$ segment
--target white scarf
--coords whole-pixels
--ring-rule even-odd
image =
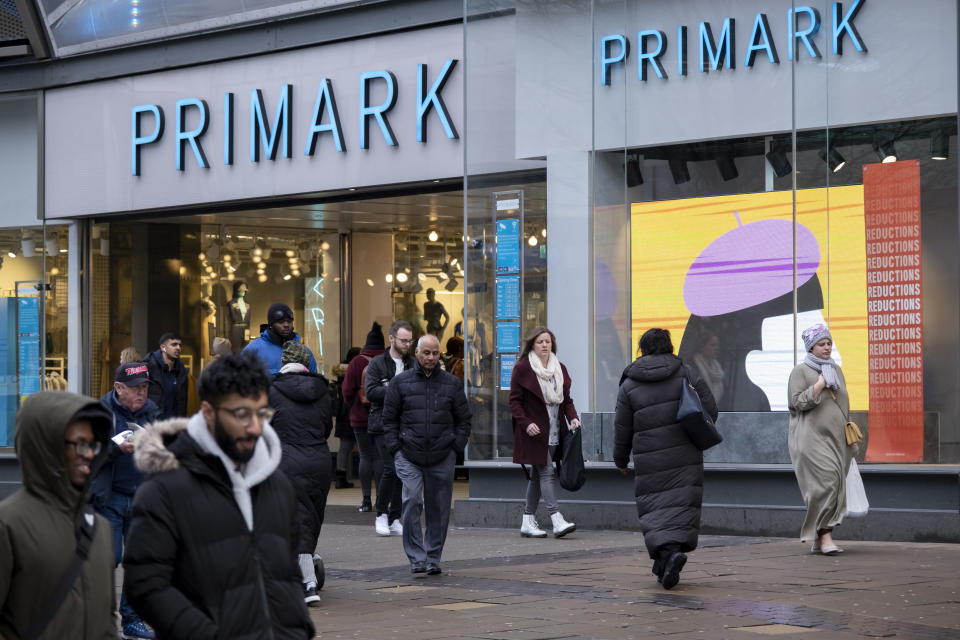
[[[537,377],[545,403],[557,405],[563,403],[563,386],[564,382],[562,369],[556,355],[551,351],[546,368],[543,366],[539,357],[532,350],[528,355],[528,360]]]
[[[255,446],[253,456],[245,465],[241,472],[236,469],[237,464],[224,453],[209,430],[203,414],[198,412],[188,421],[187,432],[203,450],[220,458],[231,480],[234,497],[250,531],[253,530],[253,514],[250,488],[267,479],[278,467],[282,453],[279,438],[269,423],[262,424],[262,433]]]

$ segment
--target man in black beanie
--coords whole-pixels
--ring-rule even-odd
[[[350,406],[349,418],[360,454],[359,472],[362,492],[362,501],[359,511],[366,512],[372,510],[371,489],[371,479],[379,483],[382,470],[379,454],[367,429],[370,404],[367,399],[364,390],[366,370],[372,359],[385,351],[385,342],[381,325],[374,321],[366,339],[363,349],[359,355],[352,360],[348,368],[341,388],[344,400]]]
[[[294,330],[294,315],[289,306],[281,302],[275,302],[269,307],[266,324],[262,325],[260,337],[248,344],[243,350],[254,353],[265,364],[270,375],[274,377],[281,367],[281,357],[284,343],[291,340],[302,342],[301,338]],[[317,366],[315,358],[308,348],[309,358],[308,370],[313,373],[317,373]]]

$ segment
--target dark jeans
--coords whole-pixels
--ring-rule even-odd
[[[359,471],[363,500],[369,500],[371,495],[371,481],[379,482],[382,470],[382,465],[379,453],[367,429],[366,427],[353,429],[360,455]]]
[[[402,501],[402,483],[396,473],[394,461],[385,443],[385,438],[383,434],[374,434],[372,438],[379,452],[382,463],[382,474],[377,487],[376,515],[387,514],[390,523],[401,517]]]
[[[439,563],[446,538],[450,515],[455,465],[455,453],[451,450],[447,458],[442,462],[429,466],[420,466],[409,462],[399,450],[394,459],[396,471],[403,484],[402,495],[403,506],[402,510],[403,544],[405,552],[412,565],[425,562]],[[421,524],[421,515],[424,511],[425,531]]]
[[[349,477],[351,468],[350,459],[356,441],[352,434],[348,437],[339,437],[339,447],[337,457],[337,471],[343,471],[348,478]]]
[[[131,515],[132,497],[113,491],[107,503],[99,512],[107,519],[111,526],[115,561],[115,567],[122,562],[123,543],[128,531]],[[122,587],[119,608],[123,626],[140,619],[127,601],[125,593],[126,589]]]

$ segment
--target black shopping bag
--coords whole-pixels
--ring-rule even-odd
[[[585,468],[582,450],[582,443],[581,428],[569,431],[564,441],[562,455],[557,474],[561,487],[569,491],[577,491],[585,484]]]

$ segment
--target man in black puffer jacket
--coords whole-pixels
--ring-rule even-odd
[[[449,521],[456,453],[463,450],[469,438],[471,414],[461,380],[437,367],[440,357],[439,341],[435,336],[428,334],[420,338],[416,350],[417,366],[394,377],[388,388],[382,412],[382,420],[386,445],[394,460],[396,471],[403,484],[402,517],[404,549],[411,563],[412,573],[441,574],[439,563]],[[424,536],[419,522],[426,500],[426,532]]]
[[[297,497],[289,480],[277,470],[281,456],[280,440],[268,422],[273,413],[268,404],[269,379],[263,364],[254,354],[246,352],[219,357],[204,370],[198,383],[201,411],[190,418],[156,423],[135,436],[135,462],[148,475],[136,494],[124,561],[127,595],[134,608],[162,639],[311,639],[315,632],[304,603],[300,572],[296,560],[298,548]]]

